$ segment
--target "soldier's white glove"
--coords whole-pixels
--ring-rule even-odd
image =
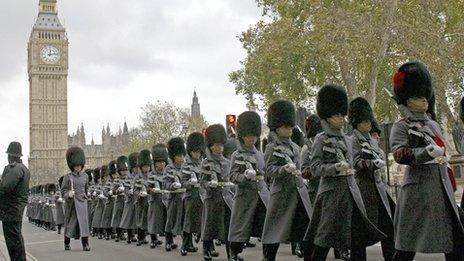
[[[247,179],[251,179],[250,180],[255,178],[257,173],[256,172],[255,170],[247,169],[244,174]]]
[[[57,202],[62,203],[63,203],[63,199],[61,197],[57,199]]]
[[[133,189],[131,189],[127,192],[130,194],[133,194],[134,190],[133,192]]]
[[[146,191],[142,191],[140,194],[141,197],[146,197],[148,195]]]
[[[124,192],[124,187],[123,186],[119,186],[118,191],[118,192],[122,193],[120,192]]]
[[[106,197],[102,194],[101,193],[98,197],[101,199],[104,199]]]
[[[154,187],[153,190],[155,192],[159,192],[161,189],[158,187]]]
[[[174,189],[177,189],[181,188],[181,183],[177,182],[174,182],[172,185]]]
[[[109,196],[112,196],[113,194],[112,190],[109,190],[108,193]]]
[[[73,198],[74,194],[74,190],[73,192],[72,190],[68,192],[68,196],[69,198]]]
[[[209,182],[209,187],[214,188],[218,187],[218,182],[215,180],[213,180]]]
[[[381,168],[385,167],[386,165],[385,161],[384,161],[380,159],[377,159],[373,161],[373,163],[376,167],[380,169]]]
[[[97,195],[96,191],[93,191],[92,193],[92,197],[93,195],[94,197]]]
[[[198,181],[196,177],[192,177],[191,179],[190,177],[189,184],[190,182],[193,186],[194,185],[198,184]]]
[[[287,163],[287,164],[283,166],[284,170],[288,173],[293,173],[297,168],[295,164],[293,163]]]
[[[347,162],[343,161],[341,162],[339,162],[335,164],[335,169],[339,172],[344,172],[350,169],[350,165]]]
[[[433,144],[429,145],[425,148],[427,152],[432,158],[436,158],[444,155],[444,148],[440,147],[436,145],[431,145]]]
[[[45,203],[45,206],[49,206],[50,205],[47,201],[47,203]]]

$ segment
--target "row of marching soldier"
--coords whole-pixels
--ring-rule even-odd
[[[263,152],[259,149],[262,122],[257,112],[247,111],[238,116],[236,140],[228,140],[224,127],[219,124],[209,125],[204,134],[195,132],[189,135],[186,144],[182,138],[174,137],[165,144],[155,144],[152,149],[117,158],[109,164],[84,172],[85,160],[83,151],[77,147],[70,148],[66,156],[71,172],[58,182],[64,205],[64,219],[65,249],[70,250],[69,239],[82,237],[84,250],[90,250],[87,238],[90,234],[101,239],[134,242],[139,246],[147,244],[154,248],[164,243],[166,252],[175,249],[174,237],[181,237],[180,255],[184,256],[191,252],[197,252],[194,242],[203,241],[203,260],[211,260],[219,255],[215,248],[218,241],[225,245],[228,260],[244,260],[240,255],[249,243],[250,237],[260,238],[263,249],[263,260],[276,260],[280,243],[291,243],[292,253],[307,260],[326,260],[329,250],[333,249],[337,260],[367,260],[366,248],[380,242],[384,260],[413,260],[416,252],[427,253],[444,253],[446,260],[463,260],[463,212],[454,199],[455,185],[454,174],[446,160],[445,144],[438,125],[434,120],[434,94],[431,75],[421,62],[410,62],[402,65],[393,75],[393,92],[401,118],[393,124],[390,140],[394,161],[407,166],[398,201],[394,202],[383,174],[387,158],[378,144],[379,130],[372,108],[364,98],[358,97],[349,102],[345,89],[336,85],[325,85],[318,91],[316,106],[317,115],[310,115],[306,120],[306,138],[295,125],[295,107],[290,101],[279,100],[271,104],[267,112],[267,125],[270,131]],[[32,222],[50,229],[56,224],[60,233],[60,220],[39,220],[36,212],[51,186],[36,188],[27,212]],[[348,136],[344,131],[346,115],[353,132]]]

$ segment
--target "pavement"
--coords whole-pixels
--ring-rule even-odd
[[[104,260],[115,261],[124,261],[181,260],[186,261],[195,260],[197,261],[202,260],[201,250],[197,253],[190,253],[184,257],[180,256],[178,249],[171,252],[166,252],[163,245],[151,250],[147,245],[138,247],[134,244],[129,245],[124,242],[114,242],[114,240],[107,241],[94,238],[90,238],[91,252],[83,252],[80,241],[76,240],[71,240],[71,251],[64,251],[63,239],[63,235],[58,235],[52,231],[46,231],[33,225],[26,221],[23,221],[23,232],[26,248],[28,261],[51,261],[56,260],[63,261],[100,261]],[[246,260],[260,261],[262,257],[261,253],[262,249],[259,242],[256,247],[245,249],[242,256]],[[282,244],[279,249],[277,260],[288,261],[295,260],[303,260],[291,255],[290,249],[290,245]],[[367,248],[369,261],[383,261],[380,245],[375,245]],[[9,260],[7,249],[4,242],[3,233],[0,225],[0,260]],[[444,260],[444,255],[427,255],[417,254],[415,261],[431,261]],[[222,261],[226,261],[224,246],[215,247],[220,253],[220,257],[213,260]],[[335,260],[331,251],[327,260]],[[180,237],[176,237],[175,242],[180,245]],[[201,249],[201,244],[197,246]]]

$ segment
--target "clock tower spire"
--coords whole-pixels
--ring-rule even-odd
[[[64,175],[67,171],[65,155],[68,146],[67,135],[68,128],[67,121],[67,87],[68,65],[68,41],[65,29],[58,18],[57,0],[39,0],[39,6],[38,15],[29,38],[28,49],[29,103],[30,116],[29,121],[30,141],[29,168],[36,178],[35,183],[56,181],[59,176]]]

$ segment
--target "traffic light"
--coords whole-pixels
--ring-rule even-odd
[[[227,114],[229,115],[226,115],[226,127],[227,133],[229,137],[235,137],[236,131],[236,122],[237,118],[236,115],[231,114]]]

